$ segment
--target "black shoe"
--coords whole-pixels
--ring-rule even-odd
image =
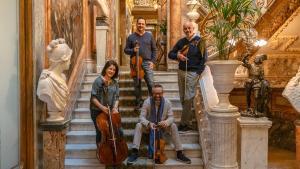
[[[191,164],[191,160],[185,156],[182,152],[183,151],[178,151],[177,154],[177,160],[184,163],[189,164]]]
[[[127,165],[132,165],[138,158],[138,153],[137,152],[133,152],[128,158],[127,161]]]
[[[178,127],[179,132],[180,131],[184,131],[184,129],[188,126],[180,124]]]
[[[179,125],[178,130],[184,132],[193,130],[193,128],[189,126],[185,125],[186,126],[180,126]]]

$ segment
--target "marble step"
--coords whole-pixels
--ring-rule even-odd
[[[135,106],[120,106],[119,109],[120,112],[122,117],[138,117],[140,113],[140,112],[135,110],[134,107]],[[88,108],[76,108],[73,112],[73,118],[76,119],[90,119],[91,117],[90,113],[90,109]],[[178,107],[174,107],[172,108],[174,115],[174,117],[181,117],[182,107],[180,106]]]
[[[203,169],[203,162],[201,158],[190,158],[191,160],[191,164],[186,164],[176,160],[175,158],[168,158],[168,160],[163,164],[155,164],[155,169]],[[153,163],[152,159],[148,159],[144,157],[140,157],[130,168],[131,169],[153,169]],[[126,163],[126,162],[127,161],[123,162]]]
[[[96,154],[96,145],[94,144],[66,144],[65,147],[66,152],[65,157],[66,158],[74,159],[75,158],[86,159],[95,158]],[[184,151],[185,155],[190,158],[201,158],[201,149],[199,144],[182,144]],[[176,151],[174,150],[174,146],[173,144],[169,144],[165,146],[165,152],[167,157],[170,158],[175,158],[176,156]],[[141,157],[142,156],[146,156],[146,152],[147,146],[145,145],[141,145],[140,150]],[[129,149],[131,149],[132,145],[133,144],[128,144]]]
[[[178,81],[176,80],[168,79],[168,77],[165,77],[166,80],[164,81],[154,81],[154,83],[158,83],[162,85],[164,87],[162,88],[169,89],[178,89]],[[120,88],[125,87],[133,87],[134,85],[134,83],[132,79],[120,79],[119,82],[119,86]],[[92,87],[93,81],[87,80],[82,82],[82,89],[91,89]],[[143,79],[142,82],[142,86],[146,86],[146,84]]]
[[[93,158],[95,159],[65,159],[64,165],[65,163],[65,169],[106,169],[105,165],[101,164],[98,160],[99,159]]]
[[[135,106],[135,100],[136,100],[135,96],[120,96],[119,99],[119,105],[126,106]],[[85,98],[78,98],[76,103],[78,108],[89,108],[90,100],[91,99],[87,97]],[[172,103],[172,107],[181,107],[181,103],[179,97],[177,98],[168,98],[171,102]],[[146,98],[144,95],[143,99],[145,100]]]
[[[134,87],[124,87],[119,89],[120,91],[120,96],[134,96]],[[167,97],[179,97],[179,90],[177,89],[164,89],[164,96]],[[80,92],[80,97],[90,97],[91,93],[91,89],[81,89]],[[146,96],[147,94],[148,96],[148,90],[146,86],[144,87],[142,87],[142,95]]]
[[[96,136],[96,132],[94,131],[69,131],[67,134],[67,144],[91,144],[95,143]],[[180,138],[182,143],[184,144],[191,143],[195,143],[193,144],[199,143],[199,135],[198,131],[189,131],[187,132],[179,132]],[[129,139],[126,140],[132,141],[134,133],[134,130],[132,129],[128,130],[124,130],[124,137]],[[148,136],[145,134],[144,133],[143,138],[144,143],[147,143],[147,138],[144,137]],[[171,137],[170,140],[171,142]]]
[[[90,119],[72,119],[70,123],[70,130],[73,131],[82,131],[86,130],[87,131],[91,131],[95,130],[94,128],[94,124],[92,120]],[[137,117],[123,117],[121,118],[122,122],[122,125],[123,129],[134,129],[136,124],[137,123],[139,122],[139,118]],[[180,121],[180,118],[175,118],[175,122],[177,125]],[[194,123],[196,123],[195,119],[194,121],[193,119]]]
[[[203,169],[203,162],[201,158],[191,158],[191,164],[185,164],[176,160],[175,158],[170,158],[163,164],[155,164],[155,168],[158,169]],[[105,166],[98,161],[97,159],[93,158],[91,159],[65,159],[65,169],[105,169]],[[127,166],[126,167],[126,162],[127,160],[124,161],[124,165],[121,167],[124,169],[130,168],[131,169],[153,169],[153,163],[151,159],[140,157],[133,165]]]
[[[154,71],[154,80],[157,81],[163,81],[167,79],[164,77],[168,77],[168,79],[177,80],[177,72],[173,72],[159,71]],[[90,73],[85,75],[85,80],[93,81],[101,74],[94,73]],[[121,71],[119,75],[119,79],[131,79],[130,74],[130,72],[128,71]]]

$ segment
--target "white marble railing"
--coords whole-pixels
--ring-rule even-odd
[[[196,96],[194,102],[195,100],[195,112],[198,126],[199,134],[199,138],[202,149],[203,162],[204,162],[205,167],[206,169],[211,158],[211,149],[210,130],[210,126],[208,118],[208,112],[210,112],[212,106],[216,105],[217,104],[219,100],[217,94],[217,93],[213,85],[213,78],[210,69],[207,65],[205,69],[204,72],[203,72],[199,81],[200,89],[198,88]]]

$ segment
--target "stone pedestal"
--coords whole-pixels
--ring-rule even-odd
[[[238,119],[240,127],[240,162],[241,169],[252,169],[256,168],[263,169],[267,169],[268,167],[268,129],[271,127],[272,123],[271,121],[264,117],[262,118],[256,118],[242,117]]]
[[[97,22],[96,31],[96,41],[97,65],[97,71],[98,73],[101,72],[106,60],[106,54],[107,36],[108,26],[104,23],[100,23],[102,22],[98,23]]]
[[[221,112],[223,113],[217,112],[208,112],[210,122],[211,132],[212,154],[208,166],[209,169],[238,169],[237,156],[237,119],[240,115],[237,111],[237,109],[231,109],[233,110],[228,109],[228,112]]]
[[[64,169],[65,152],[66,136],[66,128],[67,128],[69,124],[69,120],[63,120],[65,121],[57,122],[44,122],[40,123],[40,127],[43,133],[42,135],[43,137],[43,169]]]
[[[296,140],[296,160],[299,161],[300,161],[300,120],[296,120],[295,122],[295,126]]]

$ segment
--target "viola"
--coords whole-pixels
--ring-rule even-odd
[[[153,151],[154,149],[153,158],[153,159],[155,163],[162,164],[168,159],[164,151],[165,149],[165,144],[166,144],[164,139],[161,138],[161,133],[159,132],[159,128],[156,128],[158,129],[154,129],[158,131],[154,131],[154,146]]]
[[[143,69],[142,66],[143,59],[142,58],[139,54],[139,50],[136,52],[136,56],[133,56],[130,61],[130,74],[132,78],[137,78],[138,80],[144,78],[144,76],[145,74]],[[135,43],[135,47],[138,47],[139,48],[139,44],[137,40]]]
[[[97,150],[99,155],[99,158],[100,162],[106,165],[116,166],[121,164],[127,157],[128,152],[128,148],[125,140],[120,134],[121,122],[121,118],[120,113],[112,114],[110,109],[108,105],[109,112],[108,113],[102,112],[98,115],[96,120],[97,124],[97,126],[101,132],[101,134],[102,138]]]

